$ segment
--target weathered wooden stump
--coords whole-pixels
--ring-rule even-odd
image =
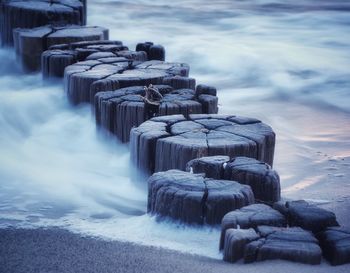
[[[136,49],[134,50],[139,51],[143,51],[147,53],[148,53],[150,48],[154,43],[152,42],[142,42],[144,43],[139,43],[136,45]]]
[[[206,223],[211,225],[220,223],[223,216],[230,210],[240,208],[254,202],[254,196],[249,186],[239,184],[231,181],[207,179],[200,175],[192,174],[178,170],[168,170],[170,171],[156,173],[151,176],[148,181],[148,213],[168,217],[188,223],[195,224],[201,224]]]
[[[156,116],[176,114],[201,114],[203,109],[202,105],[197,99],[194,90],[190,89],[184,89],[174,90],[171,86],[165,85],[157,85],[155,86],[163,96],[156,105],[146,100],[146,93],[144,88],[139,86],[123,88],[118,90],[112,91],[100,92],[95,95],[95,109],[96,123],[103,128],[116,135],[121,142],[128,142],[130,137],[130,130],[134,127],[138,126],[145,121]]]
[[[208,177],[215,179],[223,179],[224,175],[224,170],[230,160],[230,156],[223,156],[219,155],[217,156],[212,156],[197,158],[190,161],[186,164],[186,169],[188,172],[199,173],[203,173]]]
[[[350,263],[350,230],[340,227],[330,227],[316,235],[319,239],[323,254],[328,261],[333,265],[340,265]]]
[[[256,200],[269,203],[271,204],[280,200],[280,192],[281,192],[279,175],[267,164],[252,158],[244,157],[238,157],[230,159],[226,156],[213,156],[211,157],[206,157],[195,159],[187,163],[187,171],[192,171],[195,173],[205,173],[207,177],[218,179],[233,180],[245,184],[250,185],[254,193]]]
[[[300,228],[284,228],[265,226],[260,226],[257,228],[258,232],[257,234],[252,228],[248,229],[235,229],[231,228],[226,231],[225,236],[225,241],[223,252],[223,260],[230,262],[235,262],[244,257],[244,263],[250,263],[256,261],[275,259],[281,259],[310,264],[319,264],[321,259],[321,252],[316,239],[310,232],[305,231]]]
[[[129,134],[128,130],[130,130],[131,122],[131,118],[133,123],[143,122],[142,121],[144,118],[144,109],[139,110],[139,106],[144,102],[139,100],[144,93],[144,88],[141,86],[133,86],[135,87],[130,87],[119,89],[115,91],[102,92],[98,92],[95,97],[94,106],[95,117],[97,125],[117,135],[120,140],[126,139]],[[122,106],[125,97],[127,99],[127,103],[131,103],[128,113],[124,112],[120,113],[120,109],[124,106]],[[128,116],[127,120],[130,121],[120,120],[126,115]],[[117,120],[122,122],[120,124]]]
[[[140,170],[150,173],[172,169],[176,169],[185,170],[187,162],[193,159],[205,156],[222,155],[226,155],[231,157],[240,156],[248,156],[265,162],[271,165],[273,161],[274,148],[275,142],[275,135],[271,128],[262,122],[255,119],[225,115],[216,115],[198,114],[200,115],[174,116],[157,117],[145,122],[138,127],[131,130],[130,144],[131,150],[131,159]]]
[[[228,213],[223,217],[221,225],[220,250],[224,248],[225,236],[226,231],[231,228],[240,228],[244,229],[255,228],[262,225],[269,226],[282,227],[286,226],[287,222],[284,216],[278,211],[273,209],[269,206],[262,204],[254,204],[242,208],[239,210],[232,211]]]
[[[196,84],[196,82],[194,78],[185,77],[181,76],[174,76],[172,77],[168,77],[163,79],[163,84],[172,86],[175,89],[193,89],[194,91]]]
[[[80,61],[84,61],[91,55],[95,53],[103,52],[105,55],[101,59],[102,62],[107,63],[115,60],[116,57],[113,55],[108,55],[107,56],[108,52],[118,55],[118,52],[126,51],[129,49],[123,45],[121,41],[115,41],[100,40],[96,41],[88,41],[57,45],[51,46],[48,51],[43,52],[41,58],[43,78],[60,78],[64,76],[64,71],[67,66],[71,65]]]
[[[149,60],[156,60],[165,61],[165,50],[163,46],[159,45],[154,45],[153,42],[145,42],[143,43],[138,43],[136,47],[136,51],[143,51],[147,53],[148,59]]]
[[[262,227],[263,231],[258,226],[258,231],[263,237],[262,239],[250,243],[246,245],[244,258],[245,262],[261,261],[268,260],[280,259],[309,264],[320,264],[322,252],[318,244],[318,241],[311,232],[298,228],[286,228]]]
[[[89,42],[79,42],[52,46],[42,54],[42,69],[44,78],[57,77],[63,77],[65,67],[66,67],[75,63],[87,60],[88,58],[92,59],[91,53],[94,55],[93,59],[97,60],[98,59],[105,63],[111,63],[119,57],[123,57],[127,59],[142,62],[151,60],[149,54],[145,50],[129,51],[128,47],[124,46],[121,41],[93,41]],[[190,78],[177,76],[178,77],[169,77],[168,80],[171,81],[171,85],[177,85],[177,89],[184,88],[194,88],[195,80]],[[115,55],[108,55],[108,52],[113,54]],[[100,53],[104,51],[104,55]],[[99,54],[93,54],[98,52]]]
[[[217,91],[215,87],[205,85],[201,84],[196,87],[196,92],[197,96],[204,95],[210,95],[215,96],[217,95]]]
[[[39,70],[41,66],[41,56],[43,52],[53,45],[70,43],[73,42],[83,41],[108,40],[108,29],[94,26],[83,26],[71,25],[63,27],[48,26],[44,26],[31,29],[22,29],[18,28],[13,30],[14,36],[14,43],[17,55],[18,55],[25,70],[32,71]]]
[[[90,54],[102,51],[103,52],[111,52],[124,50],[128,50],[129,49],[125,46],[122,45],[124,44],[120,41],[112,40],[98,40],[96,41],[83,41],[70,43],[66,44],[62,44],[50,46],[49,50],[59,49],[62,50],[77,50],[81,49],[81,50],[85,49],[90,52],[88,52],[88,57]],[[85,55],[84,59],[84,61],[87,56],[86,57]],[[122,46],[122,48],[119,47]]]
[[[244,184],[250,185],[253,190],[255,196],[257,200],[264,202],[272,203],[280,200],[281,191],[279,175],[276,171],[272,170],[270,166],[266,163],[259,161],[255,159],[244,157],[237,157],[230,160],[227,164],[224,169],[224,179],[238,181]]]
[[[281,202],[274,203],[274,208],[285,214],[289,222],[289,226],[298,226],[304,229],[309,230],[315,233],[324,230],[328,227],[339,226],[334,213],[311,204],[303,200],[296,201],[290,201],[285,203]]]
[[[244,255],[245,249],[247,244],[260,238],[260,236],[256,233],[254,229],[233,229],[231,228],[226,231],[224,239],[225,245],[224,243],[223,260],[228,262],[232,262],[232,263],[237,261],[244,257]]]
[[[111,62],[105,63],[99,58],[82,62],[69,66],[65,70],[64,80],[65,82],[65,90],[70,100],[74,104],[85,102],[93,103],[95,94],[100,91],[110,91],[110,83],[113,82],[120,88],[135,86],[144,86],[162,84],[164,78],[178,75],[183,76],[188,76],[189,68],[187,64],[177,63],[170,63],[159,61],[153,61],[139,62],[147,57],[143,51],[138,52],[122,51],[117,54],[125,59],[117,59]],[[93,88],[93,82],[100,81],[98,90]],[[104,82],[107,82],[104,89]]]
[[[209,112],[218,112],[218,108],[217,101],[215,100],[217,92],[217,91],[215,87],[199,84],[196,88],[196,95],[201,102],[203,106],[203,111],[204,113]]]
[[[18,28],[33,28],[50,24],[61,25],[67,25],[71,24],[82,25],[86,24],[86,1],[72,0],[54,0],[52,5],[50,0],[33,0],[26,1],[10,0],[1,2],[0,17],[0,23],[1,45],[13,45],[13,29]]]

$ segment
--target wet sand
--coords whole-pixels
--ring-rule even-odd
[[[219,89],[220,112],[259,118],[273,127],[278,137],[274,167],[281,176],[283,198],[306,199],[335,212],[341,225],[350,228],[350,182],[350,132],[348,124],[350,119],[349,96],[349,65],[348,4],[343,1],[336,1],[337,8],[313,0],[289,1],[290,5],[263,5],[264,1],[208,1],[190,0],[173,2],[144,0],[140,1],[90,0],[89,5],[89,24],[111,27],[111,39],[120,39],[132,49],[137,42],[151,40],[167,47],[167,60],[188,62],[191,66],[191,75],[200,83],[215,85]],[[42,86],[41,75],[25,75],[17,68],[13,51],[1,49],[0,84],[0,225],[48,227],[59,226],[81,234],[88,234],[113,240],[130,240],[138,243],[169,247],[175,250],[211,256],[215,256],[218,232],[204,231],[200,229],[178,228],[177,224],[157,223],[145,216],[135,217],[125,212],[145,211],[147,191],[129,179],[129,156],[127,148],[96,138],[94,122],[90,118],[90,108],[72,109],[66,102],[61,86]],[[89,238],[56,229],[16,230],[0,229],[0,273],[23,272],[47,273],[56,272],[224,272],[350,272],[350,266],[332,267],[325,262],[318,266],[309,266],[286,262],[274,261],[245,265],[240,263],[233,265],[217,260],[151,247]]]
[[[56,272],[65,273],[87,273],[92,272],[96,273],[139,272],[178,272],[201,272],[233,272],[237,273],[258,272],[262,273],[267,272],[316,272],[320,273],[339,272],[349,272],[350,265],[332,267],[324,260],[320,266],[306,265],[284,261],[273,261],[261,262],[247,265],[242,263],[232,264],[204,257],[184,254],[159,248],[143,246],[115,241],[106,241],[90,237],[85,237],[60,229],[54,228],[50,229],[0,229],[0,273],[52,273]]]

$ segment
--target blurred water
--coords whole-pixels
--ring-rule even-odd
[[[228,1],[187,0],[169,2],[164,0],[111,1],[91,0],[89,4],[88,24],[108,27],[111,31],[111,39],[121,40],[132,49],[140,41],[153,41],[164,45],[167,51],[167,60],[186,62],[191,65],[191,74],[198,82],[216,86],[219,91],[220,112],[256,117],[271,125],[277,133],[275,167],[281,175],[283,196],[287,198],[306,198],[322,204],[329,203],[334,207],[343,202],[350,204],[350,81],[350,3],[346,1],[307,0],[299,1]],[[71,108],[67,102],[60,84],[48,83],[43,85],[40,74],[23,75],[16,65],[14,54],[11,50],[1,49],[0,54],[0,154],[0,225],[35,227],[40,226],[61,226],[71,230],[109,238],[167,247],[188,252],[217,257],[218,229],[187,227],[170,222],[159,223],[145,214],[146,186],[143,180],[132,178],[127,147],[100,136],[96,131],[89,107]]]
[[[100,24],[110,26],[112,38],[123,40],[126,44],[134,46],[138,41],[150,40],[165,45],[168,60],[185,61],[191,65],[191,75],[197,79],[197,83],[211,84],[217,87],[219,91],[220,112],[257,117],[272,126],[277,134],[277,141],[275,167],[280,173],[286,196],[292,198],[315,198],[333,200],[337,199],[339,193],[320,192],[317,184],[302,190],[289,190],[292,186],[316,176],[322,175],[327,181],[340,172],[350,172],[347,162],[350,152],[350,2],[342,0],[332,1],[323,0],[279,1],[260,0],[240,1],[223,0],[217,1],[194,0],[172,1],[156,1],[141,0],[137,1],[100,1],[90,4],[89,20],[91,24]],[[348,181],[336,179],[334,183],[346,186]],[[340,162],[329,173],[329,167],[336,161]],[[118,11],[106,16],[100,16],[114,9]],[[349,190],[343,192],[343,196],[350,196]]]

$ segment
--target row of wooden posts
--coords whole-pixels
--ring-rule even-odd
[[[350,232],[339,225],[334,214],[304,201],[280,201],[281,195],[280,179],[276,171],[272,170],[276,136],[271,127],[254,118],[218,114],[218,98],[216,87],[199,84],[189,76],[190,68],[186,63],[165,62],[165,50],[163,46],[148,42],[141,42],[132,51],[120,41],[109,40],[109,30],[98,26],[85,26],[87,15],[87,2],[79,0],[0,0],[0,29],[2,46],[13,47],[25,72],[42,71],[45,80],[63,78],[65,91],[72,105],[89,103],[94,111],[97,126],[123,143],[129,142],[132,163],[142,172],[149,176],[148,183],[149,188],[147,212],[161,218],[167,217],[192,225],[221,225],[222,230],[220,244],[224,260],[234,262],[242,258],[247,262],[271,259],[283,259],[312,264],[320,264],[322,254],[334,265],[350,262]]]

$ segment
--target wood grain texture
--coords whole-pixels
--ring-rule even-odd
[[[254,202],[253,194],[249,186],[242,185],[231,181],[207,179],[200,175],[196,174],[192,174],[178,170],[168,170],[170,171],[156,173],[149,178],[148,183],[148,213],[160,216],[167,217],[187,223],[194,224],[207,224],[214,225],[220,223],[223,216],[230,210],[240,208],[246,205]]]
[[[96,59],[100,57],[102,63],[109,63],[124,57],[119,57],[117,52],[128,51],[127,47],[123,45],[121,41],[99,40],[92,41],[76,42],[50,46],[48,50],[44,51],[41,56],[43,78],[62,78],[64,75],[64,71],[67,66],[83,61]]]
[[[272,260],[279,259],[308,264],[320,264],[322,252],[319,246],[318,241],[311,232],[298,228],[286,228],[266,227],[265,225],[263,233],[258,226],[257,231],[263,237],[258,243],[254,242],[251,243],[246,246],[245,257],[245,262]]]
[[[320,232],[324,230],[329,227],[339,226],[334,213],[332,212],[309,203],[304,200],[295,200],[297,201],[277,202],[274,204],[274,208],[285,214],[288,220],[288,224],[291,226],[297,226],[315,233]]]
[[[53,26],[49,25],[35,28],[28,29],[18,28],[13,30],[14,38],[14,45],[18,56],[24,69],[27,71],[36,71],[41,69],[41,54],[51,46],[56,45],[84,41],[107,40],[109,35],[108,29],[102,27],[92,26],[84,26],[72,25],[61,27]],[[67,58],[61,63],[56,61],[57,66],[72,60],[72,52],[70,52],[68,60]],[[55,55],[56,59],[57,61],[57,55]]]
[[[205,157],[192,160],[187,164],[186,169],[195,173],[205,173],[207,177],[236,181],[240,183],[250,185],[254,193],[256,200],[262,202],[272,204],[280,200],[281,190],[280,181],[278,173],[271,168],[268,164],[253,158],[243,157],[236,157],[231,159],[226,156],[214,156],[210,157]]]
[[[234,228],[235,229],[240,228],[244,229],[255,228],[261,225],[269,226],[284,227],[287,225],[287,221],[285,217],[281,213],[267,205],[261,204],[254,204],[242,208],[239,210],[232,211],[226,214],[223,218],[221,224],[220,249],[224,248],[226,230],[230,228]]]
[[[323,253],[323,254],[328,261],[333,265],[340,265],[350,263],[350,230],[346,229],[342,227],[330,227],[316,235],[319,240]]]
[[[180,117],[176,116],[167,118],[158,117],[145,122],[141,127],[133,128],[131,132],[131,160],[143,171],[150,173],[172,169],[186,170],[186,163],[193,159],[205,156],[224,155],[231,157],[244,156],[258,159],[271,165],[273,162],[273,157],[275,141],[275,135],[272,128],[258,120],[228,115],[206,114],[201,114]],[[152,133],[163,137],[153,138],[151,150],[155,152],[149,157],[143,157],[144,151],[135,149],[132,145],[135,143],[143,142],[143,137],[147,138],[149,134],[148,129],[151,125],[157,125]],[[145,168],[145,166],[155,166],[151,168]],[[165,132],[166,136],[164,137],[161,132]]]
[[[90,88],[94,82],[103,80],[112,81],[118,84],[119,88],[134,86],[144,86],[162,84],[164,78],[178,75],[187,77],[189,72],[189,65],[181,63],[172,63],[160,61],[145,61],[147,57],[145,52],[141,51],[125,51],[114,53],[116,57],[123,57],[111,60],[106,63],[104,61],[105,57],[98,56],[97,58],[77,63],[66,67],[64,75],[65,90],[72,104],[78,104],[84,102],[92,103],[96,90]],[[102,91],[100,87],[99,91]]]
[[[17,28],[33,28],[50,24],[61,25],[69,25],[71,24],[82,25],[86,24],[86,1],[72,0],[68,1],[64,0],[54,0],[52,6],[49,0],[23,1],[11,0],[10,1],[2,2],[0,10],[0,27],[1,43],[2,45],[11,46],[13,45],[13,30]]]

